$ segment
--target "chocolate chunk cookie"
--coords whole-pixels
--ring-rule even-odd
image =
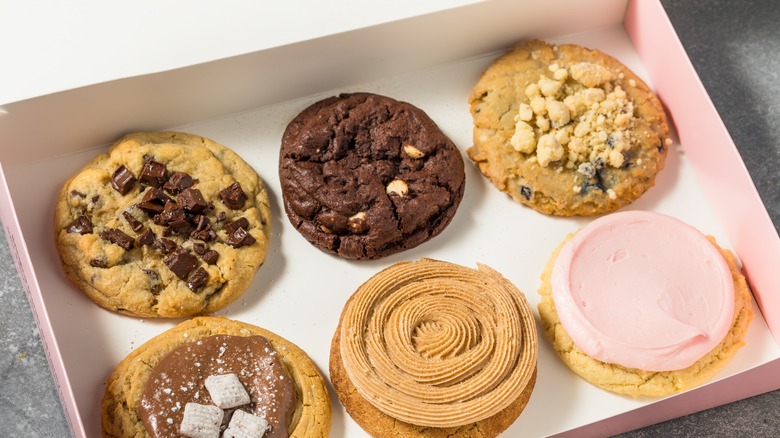
[[[423,111],[408,103],[369,93],[354,93],[331,97],[313,104],[293,119],[286,129],[282,141],[279,169],[285,210],[293,226],[311,243],[322,250],[349,259],[377,259],[414,247],[437,235],[449,224],[462,198],[465,184],[464,164],[458,149]]]
[[[203,137],[175,132],[133,133],[122,138],[107,152],[98,156],[62,187],[57,203],[54,222],[57,246],[65,275],[93,301],[110,310],[137,317],[180,317],[216,311],[238,298],[248,286],[255,272],[265,258],[270,230],[270,210],[265,187],[255,171],[237,155],[225,147]]]
[[[522,42],[492,63],[472,90],[469,101],[474,122],[473,145],[467,152],[483,174],[499,189],[518,201],[543,213],[563,216],[600,214],[615,210],[635,200],[653,185],[656,174],[662,170],[669,143],[666,116],[659,100],[637,76],[617,60],[601,52],[574,45],[554,46],[538,40]]]

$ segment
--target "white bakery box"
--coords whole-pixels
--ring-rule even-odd
[[[501,52],[520,40],[534,36],[556,43],[570,42],[602,50],[624,62],[657,91],[674,124],[674,143],[655,187],[626,209],[653,210],[674,216],[717,238],[721,246],[736,251],[752,289],[756,314],[743,347],[729,365],[707,385],[665,399],[629,398],[598,389],[575,376],[554,354],[548,341],[541,335],[537,383],[528,407],[503,436],[530,437],[569,434],[578,436],[614,434],[779,388],[780,380],[780,282],[777,275],[780,240],[732,142],[689,61],[659,1],[465,1],[430,12],[398,2],[413,13],[371,17],[369,25],[361,27],[359,14],[293,36],[259,38],[245,54],[236,55],[227,48],[208,62],[186,62],[174,69],[103,82],[0,106],[0,212],[12,253],[36,319],[73,436],[99,436],[100,403],[107,375],[127,353],[179,321],[138,319],[107,312],[91,302],[67,281],[60,268],[52,229],[53,204],[62,183],[124,132],[175,129],[207,136],[235,150],[263,177],[270,190],[274,228],[269,256],[243,298],[217,313],[270,329],[304,348],[327,377],[329,344],[343,305],[358,285],[382,268],[399,261],[430,257],[473,267],[480,261],[498,270],[522,290],[537,311],[539,276],[548,257],[564,236],[588,222],[588,218],[551,218],[516,203],[493,188],[467,159],[467,189],[453,222],[441,235],[416,248],[378,261],[360,262],[337,259],[312,247],[289,225],[281,204],[277,167],[281,134],[291,118],[313,101],[344,91],[370,91],[410,102],[427,111],[463,152],[471,145],[471,120],[466,99],[484,68]],[[365,436],[331,393],[334,410],[331,435],[339,438]]]

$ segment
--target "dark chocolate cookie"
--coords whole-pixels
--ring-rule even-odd
[[[465,185],[464,163],[459,151],[452,142],[423,111],[408,103],[369,93],[354,93],[331,97],[313,104],[291,121],[283,136],[280,157],[280,176],[285,209],[291,222],[307,240],[324,251],[349,259],[377,259],[414,247],[437,235],[449,224],[462,198]]]

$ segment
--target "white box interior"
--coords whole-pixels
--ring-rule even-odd
[[[373,70],[345,76],[326,76],[320,83],[311,71],[287,84],[276,94],[232,102],[216,97],[221,85],[193,97],[193,104],[216,98],[214,108],[169,114],[177,105],[150,110],[152,116],[134,114],[125,121],[116,101],[101,101],[95,89],[78,90],[89,108],[58,106],[63,101],[74,105],[74,95],[64,94],[45,101],[38,120],[29,119],[35,100],[9,106],[7,117],[26,124],[9,127],[8,120],[1,120],[6,142],[15,148],[2,150],[3,168],[40,288],[87,436],[99,436],[99,410],[106,377],[124,356],[150,338],[177,323],[171,320],[143,320],[117,315],[97,307],[67,281],[61,271],[51,228],[54,201],[61,184],[106,146],[98,146],[131,130],[174,129],[206,136],[233,149],[258,171],[269,189],[273,217],[271,246],[266,260],[243,298],[217,314],[262,326],[290,340],[307,351],[327,378],[329,347],[343,304],[359,285],[382,268],[399,261],[430,257],[473,267],[479,262],[494,267],[523,291],[536,311],[539,276],[548,257],[564,237],[591,219],[547,217],[514,202],[491,186],[464,155],[470,145],[472,125],[467,103],[468,92],[498,52],[485,53],[530,35],[546,34],[553,43],[569,42],[599,49],[621,60],[652,86],[620,21],[623,6],[614,3],[600,14],[584,17],[591,29],[584,32],[575,12],[551,33],[532,24],[555,11],[553,7],[518,20],[528,25],[513,32],[499,27],[491,40],[483,30],[477,35],[484,40],[460,53],[469,55],[477,48],[479,56],[457,56],[452,51],[432,65],[418,59],[400,66],[394,75],[382,76]],[[425,110],[460,149],[466,162],[466,193],[450,226],[440,235],[417,248],[376,261],[347,261],[321,252],[306,242],[290,225],[283,211],[277,167],[280,138],[287,123],[308,104],[333,94],[365,90],[407,101]],[[597,388],[576,377],[557,357],[541,331],[537,383],[528,407],[505,435],[520,437],[545,436],[569,430],[639,408],[658,400],[626,398]],[[676,142],[654,187],[626,209],[650,210],[673,215],[717,238],[722,247],[731,247],[703,196],[688,160]],[[717,379],[724,378],[780,358],[780,351],[754,303],[755,314],[744,347]],[[355,437],[364,435],[332,394],[333,409],[332,436]],[[110,96],[125,95],[136,82],[105,84]],[[200,85],[200,73],[188,84],[188,70],[163,73],[183,77],[185,85]],[[406,54],[390,53],[380,66]],[[99,105],[111,106],[107,116],[100,116]],[[133,78],[147,85],[161,78]],[[225,84],[229,97],[239,92]],[[133,111],[144,107],[138,102],[131,104]],[[279,62],[291,55],[279,52]],[[96,117],[82,120],[86,112]]]

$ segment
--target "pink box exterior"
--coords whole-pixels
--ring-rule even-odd
[[[662,101],[670,112],[685,153],[689,158],[702,187],[744,266],[744,270],[766,321],[775,339],[780,339],[780,285],[776,273],[777,262],[780,258],[780,240],[742,160],[724,125],[698,77],[660,3],[644,1],[631,1],[624,21],[627,31]]]
[[[86,435],[84,427],[79,414],[65,367],[62,361],[58,343],[49,318],[47,308],[43,300],[40,288],[18,220],[3,170],[0,163],[0,217],[4,226],[10,250],[24,289],[30,302],[33,315],[39,330],[42,342],[52,375],[60,397],[67,422],[73,435],[82,437]]]
[[[776,261],[780,259],[780,240],[734,145],[680,43],[659,1],[634,0],[629,2],[624,21],[624,25],[661,99],[671,114],[678,134],[705,193],[742,262],[756,299],[775,339],[780,338],[780,282],[776,281]],[[562,434],[574,436],[600,436],[617,433],[680,416],[768,391],[780,388],[780,359],[705,387],[608,419]],[[12,200],[0,165],[0,211],[11,251],[33,311],[73,436],[86,436],[57,343],[13,206]],[[723,196],[724,193],[737,193],[739,196]]]
[[[742,160],[737,150],[688,57],[659,1],[634,0],[629,3],[624,21],[624,26],[638,53],[655,89],[671,116],[685,153],[689,158],[702,188],[742,263],[754,296],[776,342],[780,337],[780,284],[775,273],[780,254],[780,240]],[[614,417],[563,433],[557,436],[595,437],[612,435],[696,412],[780,388],[780,360],[775,360],[729,378]]]

